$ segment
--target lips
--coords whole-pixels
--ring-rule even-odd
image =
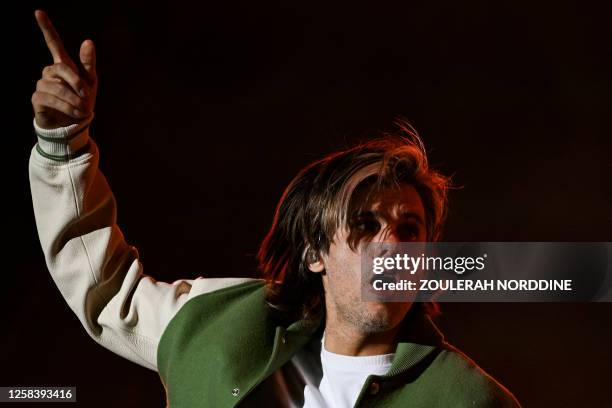
[[[381,281],[387,283],[397,283],[399,282],[399,278],[398,273],[396,270],[387,270],[380,275],[374,274],[370,281],[370,284],[373,285],[375,281]]]

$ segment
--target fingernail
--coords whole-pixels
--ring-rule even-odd
[[[77,116],[82,116],[83,114],[83,112],[77,109],[74,109],[73,112],[74,115]]]
[[[82,89],[79,89],[79,94],[81,97],[85,97],[85,92],[84,88],[80,88]]]

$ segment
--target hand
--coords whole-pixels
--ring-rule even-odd
[[[75,123],[90,115],[94,108],[97,91],[97,84],[95,48],[92,40],[86,40],[81,44],[79,56],[81,66],[77,67],[66,51],[60,38],[46,13],[40,10],[35,10],[35,17],[40,28],[43,33],[47,46],[53,58],[53,64],[45,67],[42,72],[42,78],[38,81],[31,100],[34,109],[36,124],[42,128],[47,129],[62,127]]]

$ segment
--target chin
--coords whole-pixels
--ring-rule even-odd
[[[367,311],[360,320],[361,329],[365,332],[382,332],[390,330],[400,324],[409,309],[410,305],[394,302],[367,302],[368,306]]]

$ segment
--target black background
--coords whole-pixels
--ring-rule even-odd
[[[119,203],[119,224],[129,242],[138,247],[146,273],[164,281],[201,276],[255,276],[253,255],[270,224],[279,194],[299,169],[323,154],[373,136],[377,130],[389,130],[395,116],[404,116],[419,130],[428,148],[431,162],[463,188],[451,191],[451,211],[443,239],[449,241],[610,241],[611,163],[610,125],[612,54],[609,6],[571,2],[485,1],[376,3],[250,2],[73,2],[43,1],[4,9],[4,64],[11,72],[3,80],[8,106],[4,111],[5,217],[5,266],[1,292],[2,320],[0,385],[76,385],[79,405],[90,407],[127,406],[164,406],[164,391],[157,374],[120,358],[91,341],[67,306],[47,272],[37,238],[28,185],[27,162],[34,143],[30,98],[42,68],[52,62],[33,16],[35,7],[47,10],[74,57],[81,41],[89,37],[97,44],[100,87],[92,135],[101,149],[101,166]],[[612,333],[612,304],[539,304],[444,304],[438,323],[449,339],[513,392],[525,407],[610,407],[609,394]]]

